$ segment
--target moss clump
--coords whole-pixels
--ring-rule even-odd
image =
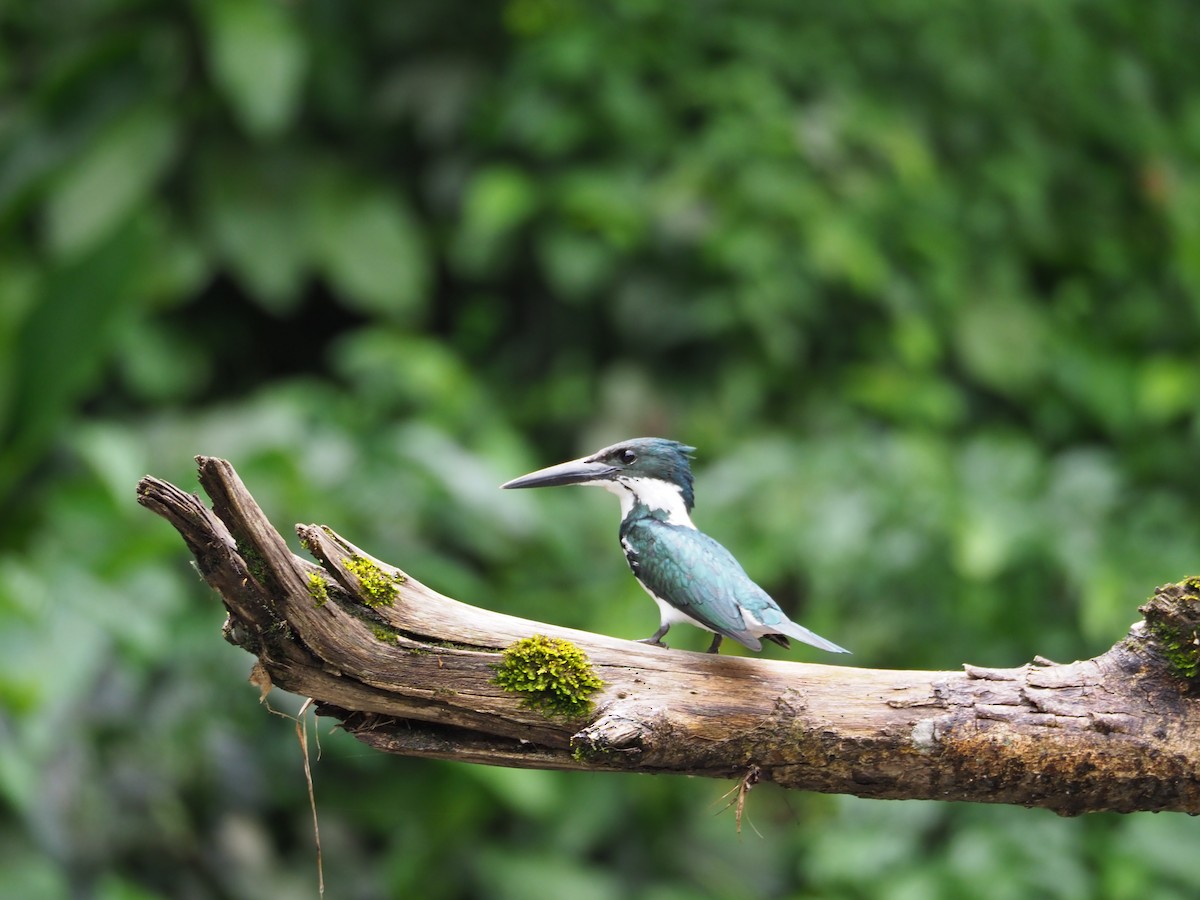
[[[549,717],[557,716],[572,718],[587,714],[592,708],[590,696],[604,685],[595,674],[587,655],[575,645],[567,641],[542,635],[534,635],[515,642],[505,650],[494,681],[504,689],[525,694],[521,705],[536,709]]]
[[[310,572],[308,575],[308,593],[313,600],[315,606],[319,608],[325,604],[329,599],[327,582],[323,576],[317,572]]]
[[[343,565],[357,578],[363,589],[363,599],[368,607],[394,606],[396,586],[404,581],[403,576],[387,574],[376,564],[360,556],[354,556],[342,559]]]
[[[394,645],[399,644],[399,636],[397,632],[384,625],[376,623],[371,623],[370,626],[373,636],[382,642]]]

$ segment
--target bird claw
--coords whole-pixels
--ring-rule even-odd
[[[670,649],[668,645],[660,639],[653,637],[642,639],[638,639],[636,642],[648,644],[648,645],[660,647],[664,649]]]

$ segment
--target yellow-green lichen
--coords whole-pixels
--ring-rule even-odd
[[[557,716],[573,718],[587,714],[592,708],[591,696],[604,685],[595,674],[587,655],[571,642],[542,635],[534,635],[515,642],[505,650],[494,681],[503,689],[524,694],[522,705],[536,709],[549,717]]]
[[[328,600],[328,586],[325,578],[319,572],[310,572],[308,575],[308,593],[313,600],[316,607],[322,607]]]
[[[394,605],[397,585],[405,581],[402,575],[389,575],[373,562],[358,555],[342,559],[342,564],[357,578],[363,590],[361,596],[366,605],[373,608]]]

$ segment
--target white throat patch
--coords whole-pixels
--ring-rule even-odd
[[[666,521],[671,524],[695,529],[687,510],[680,489],[669,482],[653,478],[619,477],[612,481],[596,482],[617,495],[620,501],[622,518],[627,517],[635,505],[639,502],[652,511],[662,511],[666,513]]]

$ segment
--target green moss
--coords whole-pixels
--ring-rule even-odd
[[[399,644],[399,636],[397,632],[387,626],[377,623],[370,623],[370,627],[373,634],[376,638],[382,642],[394,645]]]
[[[1173,674],[1192,682],[1200,676],[1200,636],[1195,629],[1185,629],[1173,627],[1165,622],[1160,621],[1150,623],[1152,633]]]
[[[1150,601],[1139,610],[1144,614],[1147,627],[1171,673],[1195,686],[1200,686],[1200,577],[1192,576],[1175,585],[1169,585],[1160,589]]]
[[[313,598],[315,606],[319,608],[325,604],[329,599],[328,592],[328,587],[326,579],[319,572],[311,572],[307,575],[309,584],[308,589],[309,595]]]
[[[376,564],[359,555],[342,559],[343,565],[356,576],[363,590],[362,598],[367,605],[373,608],[394,605],[396,586],[404,581],[403,576],[387,574]]]
[[[265,585],[267,582],[265,561],[261,554],[252,546],[241,540],[237,540],[236,545],[238,551],[245,563],[248,571],[259,583]]]
[[[602,687],[603,683],[595,674],[587,655],[575,645],[567,641],[542,635],[535,635],[515,642],[506,649],[494,680],[503,689],[525,694],[521,704],[538,710],[548,717],[558,716],[573,718],[587,714],[592,708],[590,696]]]
[[[621,758],[622,751],[605,746],[600,746],[590,740],[575,735],[570,742],[572,760],[585,764],[611,764]]]

